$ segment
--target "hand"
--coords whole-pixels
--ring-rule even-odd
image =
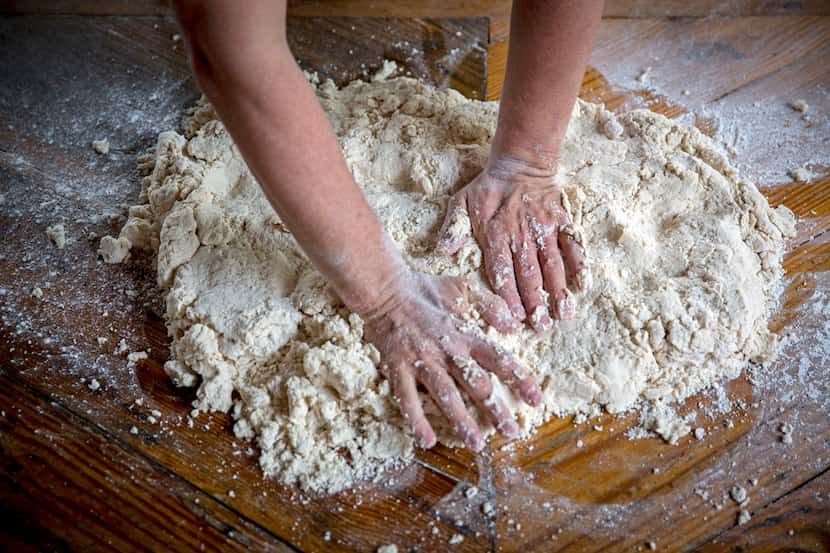
[[[542,396],[536,381],[524,371],[511,353],[487,339],[474,321],[469,320],[470,310],[474,307],[488,323],[501,332],[514,332],[518,325],[503,300],[464,277],[434,277],[418,273],[406,273],[395,286],[397,291],[379,308],[364,315],[366,336],[381,352],[382,370],[390,380],[404,417],[410,425],[419,445],[428,449],[436,443],[435,433],[424,414],[417,389],[418,384],[423,385],[451,424],[454,432],[471,450],[478,451],[485,445],[482,433],[468,411],[458,389],[459,385],[506,438],[518,437],[518,427],[512,414],[501,397],[494,393],[488,370],[495,374],[527,403],[534,406],[541,404]]]
[[[507,303],[511,311],[519,321],[529,317],[531,325],[537,330],[544,330],[552,324],[551,316],[557,319],[570,319],[573,315],[573,307],[567,289],[569,283],[573,290],[582,289],[588,276],[582,247],[572,234],[569,217],[562,205],[561,192],[554,179],[554,171],[542,171],[517,160],[490,161],[486,169],[451,198],[438,243],[438,251],[449,256],[460,249],[467,237],[453,232],[459,217],[469,215],[474,235],[482,250],[487,277],[492,287]]]

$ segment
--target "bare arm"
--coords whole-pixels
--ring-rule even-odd
[[[348,171],[331,128],[308,83],[294,61],[285,38],[285,0],[247,0],[241,3],[218,0],[177,0],[177,13],[190,45],[195,75],[275,209],[316,267],[348,306],[364,318],[366,335],[381,352],[384,373],[389,377],[402,410],[420,444],[431,448],[437,439],[423,412],[416,387],[419,383],[427,389],[466,445],[478,451],[483,445],[482,434],[467,410],[457,387],[464,389],[503,434],[512,438],[519,431],[512,415],[502,400],[491,400],[491,381],[484,371],[464,370],[469,361],[495,373],[529,403],[539,404],[541,394],[533,378],[521,377],[514,358],[486,341],[460,331],[459,316],[470,306],[475,306],[493,326],[504,332],[515,330],[515,322],[503,300],[459,277],[431,277],[410,271],[390,242]]]
[[[403,269],[397,254],[386,247],[382,228],[350,175],[328,121],[313,92],[290,52],[285,35],[285,2],[269,0],[234,2],[208,0],[199,2],[177,1],[177,12],[191,46],[194,71],[200,85],[220,116],[266,195],[313,263],[329,281],[347,305],[358,312],[374,308],[383,301],[382,294]]]
[[[496,158],[507,158],[520,160],[545,173],[555,171],[561,140],[566,129],[576,96],[580,86],[593,41],[594,34],[602,12],[604,0],[515,0],[511,18],[511,31],[507,69],[502,95],[498,126],[491,155]]]
[[[496,135],[487,166],[477,178],[452,198],[438,247],[450,255],[463,245],[447,232],[458,213],[465,210],[469,215],[475,236],[482,248],[488,278],[493,288],[508,304],[514,315],[521,320],[527,319],[534,328],[544,330],[552,324],[551,318],[568,320],[574,314],[568,290],[579,290],[584,284],[587,275],[582,248],[569,232],[569,221],[561,203],[561,192],[554,178],[561,143],[581,81],[603,5],[603,0],[514,0],[508,61]]]

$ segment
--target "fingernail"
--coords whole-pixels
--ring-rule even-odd
[[[534,327],[538,329],[543,330],[551,326],[552,322],[549,316],[548,311],[546,307],[542,305],[538,305],[534,310],[531,316],[531,321]]]
[[[519,434],[519,429],[515,421],[509,419],[505,420],[498,424],[497,431],[505,437],[512,440],[518,438]]]
[[[475,452],[478,452],[482,450],[485,444],[483,437],[477,433],[468,437],[468,448]]]
[[[573,318],[574,310],[573,305],[569,298],[565,298],[558,301],[558,308],[560,319],[565,320],[569,320]]]
[[[415,433],[415,440],[418,447],[425,449],[430,449],[436,445],[437,439],[433,431],[423,431]]]

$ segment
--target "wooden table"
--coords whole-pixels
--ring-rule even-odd
[[[135,159],[198,97],[173,22],[161,1],[0,4],[0,8],[19,12],[76,11],[130,14],[88,16],[36,13],[0,17],[0,285],[0,549],[12,551],[75,550],[165,550],[370,551],[388,542],[423,551],[554,551],[702,550],[830,551],[830,375],[828,369],[828,316],[815,313],[816,298],[830,290],[830,146],[814,183],[760,182],[771,202],[788,204],[802,220],[785,262],[788,276],[784,307],[771,325],[791,337],[772,370],[782,376],[750,382],[745,376],[729,384],[729,399],[740,407],[706,418],[716,399],[705,395],[687,400],[683,410],[697,410],[707,435],[671,446],[655,439],[632,441],[624,437],[636,416],[602,417],[579,426],[569,419],[550,420],[532,439],[507,449],[499,439],[480,457],[438,446],[382,483],[328,497],[311,497],[261,478],[253,449],[232,435],[229,416],[203,415],[192,429],[184,423],[194,392],[173,388],[160,367],[169,354],[160,298],[146,260],[123,266],[105,266],[95,260],[96,236],[118,231],[123,211],[140,189]],[[619,110],[643,106],[677,117],[689,111],[678,89],[705,77],[708,87],[688,99],[710,109],[733,102],[782,104],[805,97],[816,117],[830,115],[830,10],[826,3],[738,2],[721,18],[703,18],[712,3],[610,1],[581,95]],[[505,2],[477,2],[474,13],[439,3],[372,4],[386,19],[351,1],[293,4],[289,35],[301,63],[343,82],[374,70],[384,56],[397,59],[411,72],[474,97],[498,98],[506,48]],[[635,68],[656,64],[647,46],[661,40],[686,46],[667,50],[661,65],[666,94],[619,85],[596,68],[619,62]],[[737,526],[738,507],[726,494],[736,482],[748,489],[750,522]],[[71,242],[61,251],[49,244],[44,228],[64,220]],[[149,359],[130,365],[113,350],[123,337],[131,351],[148,349]],[[113,147],[105,157],[91,151],[90,141],[106,136]],[[794,422],[793,444],[783,444],[780,424]],[[487,500],[495,505],[496,517],[488,521],[479,508]],[[471,501],[463,494],[472,482],[483,491]],[[455,47],[465,53],[452,63],[445,54]],[[712,133],[712,120],[698,119],[699,127]],[[460,545],[447,544],[455,533],[465,536]]]

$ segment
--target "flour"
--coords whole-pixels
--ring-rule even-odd
[[[494,388],[514,411],[524,436],[550,416],[593,412],[598,404],[615,414],[647,401],[666,406],[722,379],[736,377],[750,360],[761,363],[773,356],[775,337],[765,327],[782,273],[780,264],[785,238],[795,233],[793,215],[785,208],[771,209],[755,186],[739,178],[723,153],[697,130],[644,110],[616,117],[599,106],[578,101],[565,137],[558,177],[578,235],[585,240],[593,283],[574,297],[574,320],[558,322],[542,335],[525,328],[517,335],[504,337],[475,318],[467,324],[515,353],[539,381],[546,399],[542,408],[530,409],[494,378]],[[211,107],[202,101],[184,122],[184,135],[170,131],[159,134],[141,196],[119,236],[102,238],[100,253],[107,262],[124,261],[135,247],[156,253],[158,283],[167,295],[166,322],[173,345],[165,370],[178,386],[197,386],[196,410],[232,412],[237,436],[257,441],[265,474],[312,491],[335,492],[413,458],[413,442],[384,377],[378,372],[379,353],[363,339],[363,320],[346,309],[312,266],[270,206]],[[340,90],[332,82],[310,83],[331,120],[349,168],[393,240],[413,269],[433,274],[466,274],[483,283],[481,251],[472,239],[451,259],[435,253],[435,239],[450,196],[482,170],[496,126],[497,104],[468,100],[453,90],[440,91],[410,78],[383,78],[371,83],[355,82]],[[687,422],[657,410],[648,426],[671,442],[691,430]],[[433,402],[424,395],[425,411],[443,443],[458,445]],[[469,221],[459,220],[453,234],[469,232]],[[493,432],[479,412],[475,415],[488,434]]]

